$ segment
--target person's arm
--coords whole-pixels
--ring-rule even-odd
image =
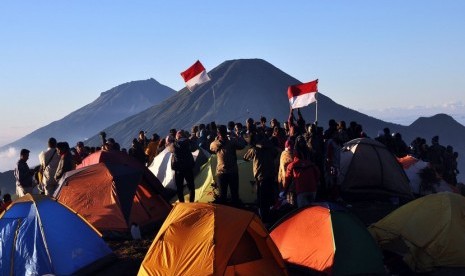
[[[246,153],[244,154],[243,159],[243,160],[248,161],[250,161],[254,159],[256,155],[255,148],[253,147],[249,149],[248,149]]]
[[[292,163],[291,163],[287,166],[286,170],[286,174],[284,180],[283,187],[286,193],[289,188],[290,184],[291,183],[293,178],[293,174]]]

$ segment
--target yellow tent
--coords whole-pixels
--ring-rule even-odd
[[[197,202],[210,203],[214,201],[216,192],[214,186],[216,182],[216,173],[217,155],[211,155],[207,162],[201,167],[200,171],[195,178],[195,186],[196,190],[195,195],[195,201]],[[238,158],[239,178],[239,198],[245,203],[253,203],[257,200],[255,180],[252,169],[252,162],[247,162]],[[188,190],[185,188],[185,200],[188,202],[189,198]],[[172,202],[177,201],[177,197],[173,197]]]
[[[381,220],[375,223],[368,228],[371,234],[383,249],[393,251],[402,255],[404,260],[412,270],[419,272],[429,271],[436,267],[465,267],[465,197],[457,194],[444,192],[446,193],[442,193],[432,194],[415,200],[399,208]]]
[[[222,205],[199,203],[178,203],[174,207],[155,238],[141,265],[138,275],[268,275],[287,275],[283,259],[268,233],[256,215],[250,212]]]

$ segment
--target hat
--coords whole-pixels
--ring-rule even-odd
[[[20,154],[21,155],[25,155],[30,153],[31,152],[27,149],[21,149]]]

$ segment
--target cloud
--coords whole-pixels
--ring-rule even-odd
[[[4,172],[9,170],[13,170],[16,166],[16,164],[19,158],[20,149],[12,147],[11,147],[6,150],[1,152],[0,153],[0,172]],[[27,163],[29,164],[29,167],[32,167],[39,163],[38,158],[38,156],[39,152],[30,151],[30,158]]]

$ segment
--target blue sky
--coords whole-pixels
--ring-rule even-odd
[[[13,141],[95,100],[100,93],[124,82],[152,78],[177,90],[185,86],[179,74],[199,58],[208,71],[226,60],[242,58],[262,58],[303,82],[319,78],[320,91],[342,105],[363,111],[420,106],[463,106],[465,79],[465,1],[260,1],[21,1],[0,1],[0,145]]]

